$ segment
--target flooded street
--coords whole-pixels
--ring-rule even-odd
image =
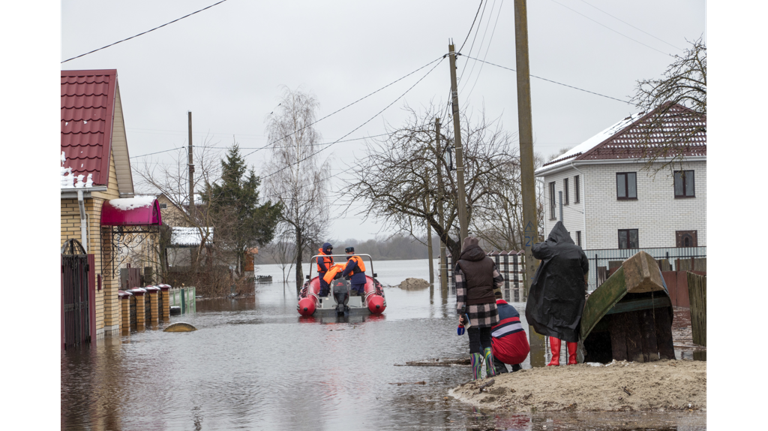
[[[403,366],[405,362],[437,358],[466,358],[468,350],[467,336],[456,336],[455,296],[443,298],[438,287],[431,297],[430,290],[404,291],[397,288],[386,288],[387,309],[382,317],[339,320],[301,319],[296,311],[296,295],[291,283],[284,288],[278,266],[261,266],[258,275],[272,275],[275,283],[258,285],[255,296],[237,300],[224,299],[197,301],[197,314],[171,317],[171,323],[182,321],[195,325],[199,330],[187,333],[164,333],[160,328],[102,340],[97,345],[61,353],[61,423],[63,429],[297,429],[521,429],[551,429],[554,420],[564,429],[620,429],[650,418],[642,413],[616,415],[560,414],[508,415],[501,417],[481,413],[447,396],[448,390],[470,379],[469,367],[429,367]],[[383,285],[396,285],[407,277],[428,278],[427,260],[375,262],[375,269]],[[666,415],[653,422],[662,429],[705,429],[704,422]]]

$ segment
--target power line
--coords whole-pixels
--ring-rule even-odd
[[[682,49],[663,40],[625,21],[589,3],[584,0],[581,0],[582,2],[615,19],[648,35],[658,40],[679,50],[683,50]]]
[[[475,32],[472,43],[469,50],[468,55],[471,55],[473,50],[477,35],[479,31],[480,24],[478,24],[478,28]],[[464,74],[466,70],[467,64],[465,63],[463,68],[457,79],[457,84],[462,82]],[[487,0],[482,8],[482,12],[480,15],[480,21],[481,23],[484,16],[484,12],[487,5]],[[461,48],[460,50],[455,52],[459,53],[461,52]],[[462,47],[463,49],[463,44]],[[471,70],[470,73],[471,75]]]
[[[488,2],[486,1],[482,11],[479,24],[474,36],[472,45],[470,46],[470,50],[468,55],[471,55],[477,35],[478,35],[481,24],[484,17],[486,7]],[[463,79],[463,75],[466,68],[467,64],[466,62],[461,74],[458,79],[457,83],[463,84],[459,91],[459,95],[466,86],[466,82]],[[487,33],[487,30],[490,20],[486,23],[485,31],[478,50],[481,51],[484,40]],[[474,70],[475,62],[469,72],[468,81]],[[494,5],[492,6],[491,15],[495,4],[495,0],[494,0]]]
[[[628,36],[601,23],[600,22],[585,15],[555,0],[549,0],[576,13],[612,31],[633,41],[665,55],[673,56],[673,55],[657,49]]]
[[[462,50],[464,45],[468,39],[470,34],[471,34],[473,28],[481,7],[483,3],[483,0],[480,0],[480,4],[478,5],[478,9],[474,18],[471,26],[466,37],[459,50],[459,52]]]
[[[157,154],[168,152],[180,149],[185,149],[185,147],[176,147],[170,149],[156,152],[145,154],[134,156],[129,157],[132,159],[135,158],[144,157]]]
[[[305,160],[334,145],[353,133],[371,121],[402,98],[424,79],[441,63],[445,56],[439,58],[437,63],[428,72],[396,99],[389,104],[363,123],[337,140],[325,147],[314,152],[303,158],[261,178],[265,179],[275,175],[280,172],[292,166],[300,163]]]
[[[617,101],[629,104],[633,104],[629,101],[620,99],[609,96],[591,91],[559,82],[531,74],[530,76],[535,78],[570,88],[585,92]],[[501,68],[509,70],[514,72],[517,70],[507,67],[503,66],[490,62],[471,57],[467,57],[467,58],[485,63]]]
[[[425,68],[431,64],[442,60],[445,56],[442,56],[409,73],[361,98],[323,117],[316,121],[296,130],[291,133],[273,141],[262,147],[260,147],[252,152],[245,155],[243,157],[249,156],[261,150],[268,148],[275,143],[287,138],[331,116],[375,94],[388,87]]]
[[[115,45],[148,33],[183,19],[208,9],[225,2],[228,0],[221,0],[221,1],[181,17],[172,21],[166,23],[159,26],[143,32],[113,43],[102,47],[68,59],[61,62],[62,63],[85,56],[98,51]]]
[[[497,13],[497,18],[494,24],[490,39],[489,38],[489,43],[486,48],[486,52],[483,59],[487,58],[488,52],[490,48],[495,31],[496,26],[497,26],[500,15],[501,9],[504,3],[503,0],[500,4],[500,7]],[[482,64],[480,69],[473,85],[469,92],[466,96],[466,99],[469,99],[478,81],[482,71],[484,64]],[[493,14],[493,6],[491,11]]]

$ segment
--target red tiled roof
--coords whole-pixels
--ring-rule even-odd
[[[653,154],[662,148],[661,143],[671,144],[669,157],[674,152],[682,152],[683,157],[706,156],[706,117],[684,106],[667,103],[648,113],[639,113],[624,119],[557,158],[542,165],[539,170],[562,165],[566,160],[602,160],[642,158]]]
[[[114,68],[110,70],[61,71],[61,150],[66,158],[63,168],[70,168],[75,176],[82,174],[86,177],[92,173],[93,185],[107,185],[109,174],[109,161],[110,157],[117,72]]]
[[[674,145],[673,151],[680,151],[685,157],[698,156],[706,156],[707,141],[706,134],[706,117],[680,105],[660,107],[639,119],[632,124],[595,147],[578,158],[580,160],[616,159],[627,158],[641,158],[661,147],[661,144]],[[680,135],[686,135],[684,140]]]

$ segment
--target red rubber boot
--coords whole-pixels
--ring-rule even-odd
[[[568,358],[568,365],[573,365],[577,364],[577,351],[578,343],[574,342],[567,342]]]
[[[561,340],[557,338],[553,337],[549,337],[550,345],[552,356],[552,358],[548,366],[559,366],[560,364],[559,362],[560,356]]]

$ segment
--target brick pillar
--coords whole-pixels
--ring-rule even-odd
[[[160,303],[161,307],[159,314],[162,320],[166,322],[170,320],[170,288],[172,287],[166,284],[162,284],[158,286],[161,290],[160,295],[161,295],[161,299]]]
[[[146,306],[145,303],[146,299],[145,295],[146,291],[142,288],[133,288],[131,290],[135,303],[136,320],[136,324],[137,330],[144,330],[146,323],[146,319],[145,310]]]
[[[130,315],[130,302],[132,299],[132,294],[128,292],[124,292],[120,291],[119,294],[120,311],[121,315],[120,325],[122,334],[126,335],[130,333],[131,326]]]
[[[147,322],[151,322],[153,324],[157,324],[159,321],[159,297],[158,297],[160,290],[158,287],[154,286],[146,287],[146,289],[148,292],[150,303],[150,315],[147,319]]]

